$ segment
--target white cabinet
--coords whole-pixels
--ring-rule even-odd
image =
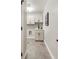
[[[43,18],[42,13],[30,13],[28,14],[27,15],[27,24],[35,24],[35,22],[39,22],[37,21],[42,22],[43,22]]]
[[[34,17],[29,17],[28,15],[27,20],[27,24],[35,24],[34,19]]]
[[[44,30],[40,29],[41,30],[35,30],[35,40],[44,40]]]

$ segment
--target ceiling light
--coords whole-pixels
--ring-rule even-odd
[[[27,12],[31,12],[35,9],[33,7],[27,7]]]

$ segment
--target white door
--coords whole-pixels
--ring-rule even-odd
[[[21,6],[21,52],[24,57],[26,50],[26,18],[27,20],[25,10],[26,9],[25,5],[26,6],[25,2],[26,4],[25,0]]]

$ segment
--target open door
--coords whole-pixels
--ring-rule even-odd
[[[21,3],[21,58],[24,59],[24,57],[26,50],[26,18],[27,20],[26,16],[26,12],[25,14],[26,8],[26,0],[22,0]]]

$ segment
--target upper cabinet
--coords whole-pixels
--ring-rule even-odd
[[[42,13],[31,13],[27,14],[27,24],[34,24],[39,22],[43,22],[43,18]]]
[[[34,17],[32,16],[28,16],[27,19],[27,24],[34,24]]]

